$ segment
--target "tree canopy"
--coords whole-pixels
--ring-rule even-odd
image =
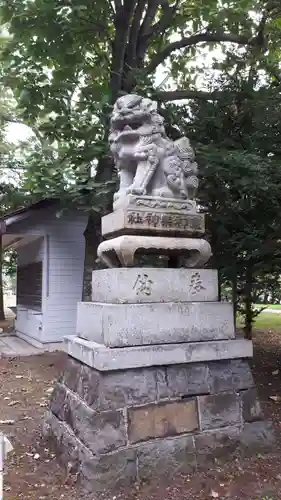
[[[106,140],[110,107],[122,92],[144,92],[157,98],[165,106],[166,102],[181,98],[199,97],[204,99],[216,97],[216,93],[198,91],[197,81],[204,72],[204,64],[193,64],[196,57],[209,47],[219,46],[225,55],[224,66],[243,65],[254,60],[262,68],[266,65],[276,79],[278,46],[277,39],[281,29],[279,21],[280,7],[277,1],[244,0],[232,1],[209,0],[205,3],[194,0],[148,0],[111,0],[92,2],[88,0],[48,0],[2,0],[2,23],[6,25],[11,37],[4,51],[3,80],[13,91],[18,103],[18,116],[35,130],[43,151],[44,163],[48,162],[49,145],[55,146],[56,156],[51,162],[57,170],[68,169],[71,174],[83,182],[91,181],[91,189],[95,187],[89,177],[89,166],[94,159],[99,160],[95,182],[111,181],[113,175],[111,161],[105,161],[107,154]],[[270,59],[263,56],[270,50]],[[216,60],[214,66],[221,66]]]

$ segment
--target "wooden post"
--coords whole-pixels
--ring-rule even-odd
[[[3,486],[4,480],[3,481],[4,469],[4,462],[6,457],[9,452],[13,450],[13,447],[9,440],[6,438],[4,434],[0,431],[0,500],[4,500],[4,490]]]
[[[3,259],[2,238],[2,235],[5,234],[6,230],[6,223],[2,221],[0,221],[0,321],[5,321],[4,304],[3,281],[3,273],[2,269]]]
[[[5,443],[4,436],[0,431],[0,500],[3,500],[3,481],[4,465],[5,447]]]

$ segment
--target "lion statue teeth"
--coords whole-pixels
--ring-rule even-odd
[[[195,198],[198,186],[197,165],[194,159],[194,152],[187,137],[183,137],[173,143],[166,135],[162,117],[157,112],[157,104],[151,100],[134,94],[129,94],[119,98],[115,103],[111,119],[111,126],[109,139],[111,151],[120,177],[120,185],[119,190],[114,196],[114,202],[130,194],[137,195],[146,195],[174,199],[191,200]]]

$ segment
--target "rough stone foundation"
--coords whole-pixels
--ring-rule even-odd
[[[274,439],[271,426],[264,421],[248,361],[238,359],[223,361],[100,372],[68,356],[66,368],[52,395],[50,409],[45,422],[45,435],[51,439],[63,464],[78,472],[82,481],[93,490],[113,489],[122,485],[131,484],[137,480],[147,480],[156,476],[172,477],[176,472],[191,473],[199,469],[212,466],[216,458],[230,459],[238,452],[249,453],[272,446]]]

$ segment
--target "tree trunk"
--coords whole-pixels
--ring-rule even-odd
[[[234,326],[236,330],[237,320],[237,304],[238,300],[237,287],[237,274],[235,265],[233,266],[232,283],[232,296],[233,312]]]
[[[222,282],[220,269],[218,269],[218,299],[220,303],[222,299]]]
[[[271,287],[272,296],[271,298],[271,302],[272,304],[276,304],[277,302],[276,295],[276,291],[274,287]]]
[[[268,298],[268,294],[265,293],[264,296],[263,303],[264,305],[268,304],[269,299]]]
[[[88,223],[86,229],[84,233],[85,241],[85,252],[84,265],[83,284],[82,301],[88,302],[92,300],[92,274],[93,270],[96,266],[97,254],[97,249],[99,245],[102,240],[100,229],[100,215],[96,213],[91,213],[89,216]]]
[[[5,320],[4,305],[4,301],[3,284],[2,265],[3,264],[2,253],[2,237],[0,233],[0,321],[1,321]]]
[[[85,241],[85,252],[84,265],[83,284],[82,301],[91,301],[92,289],[92,272],[97,266],[96,259],[97,261],[97,249],[102,240],[101,229],[101,217],[107,213],[111,212],[113,207],[112,208],[113,197],[111,192],[109,192],[107,197],[105,200],[103,210],[99,213],[91,211],[90,213],[87,226],[84,233]],[[98,161],[97,172],[95,177],[95,181],[100,184],[113,179],[115,174],[113,160],[109,156],[105,156]],[[105,136],[109,132],[105,131]]]
[[[250,265],[249,264],[246,270],[245,291],[245,325],[244,329],[245,333],[245,338],[250,339],[252,338],[253,315],[252,312],[252,266]]]

